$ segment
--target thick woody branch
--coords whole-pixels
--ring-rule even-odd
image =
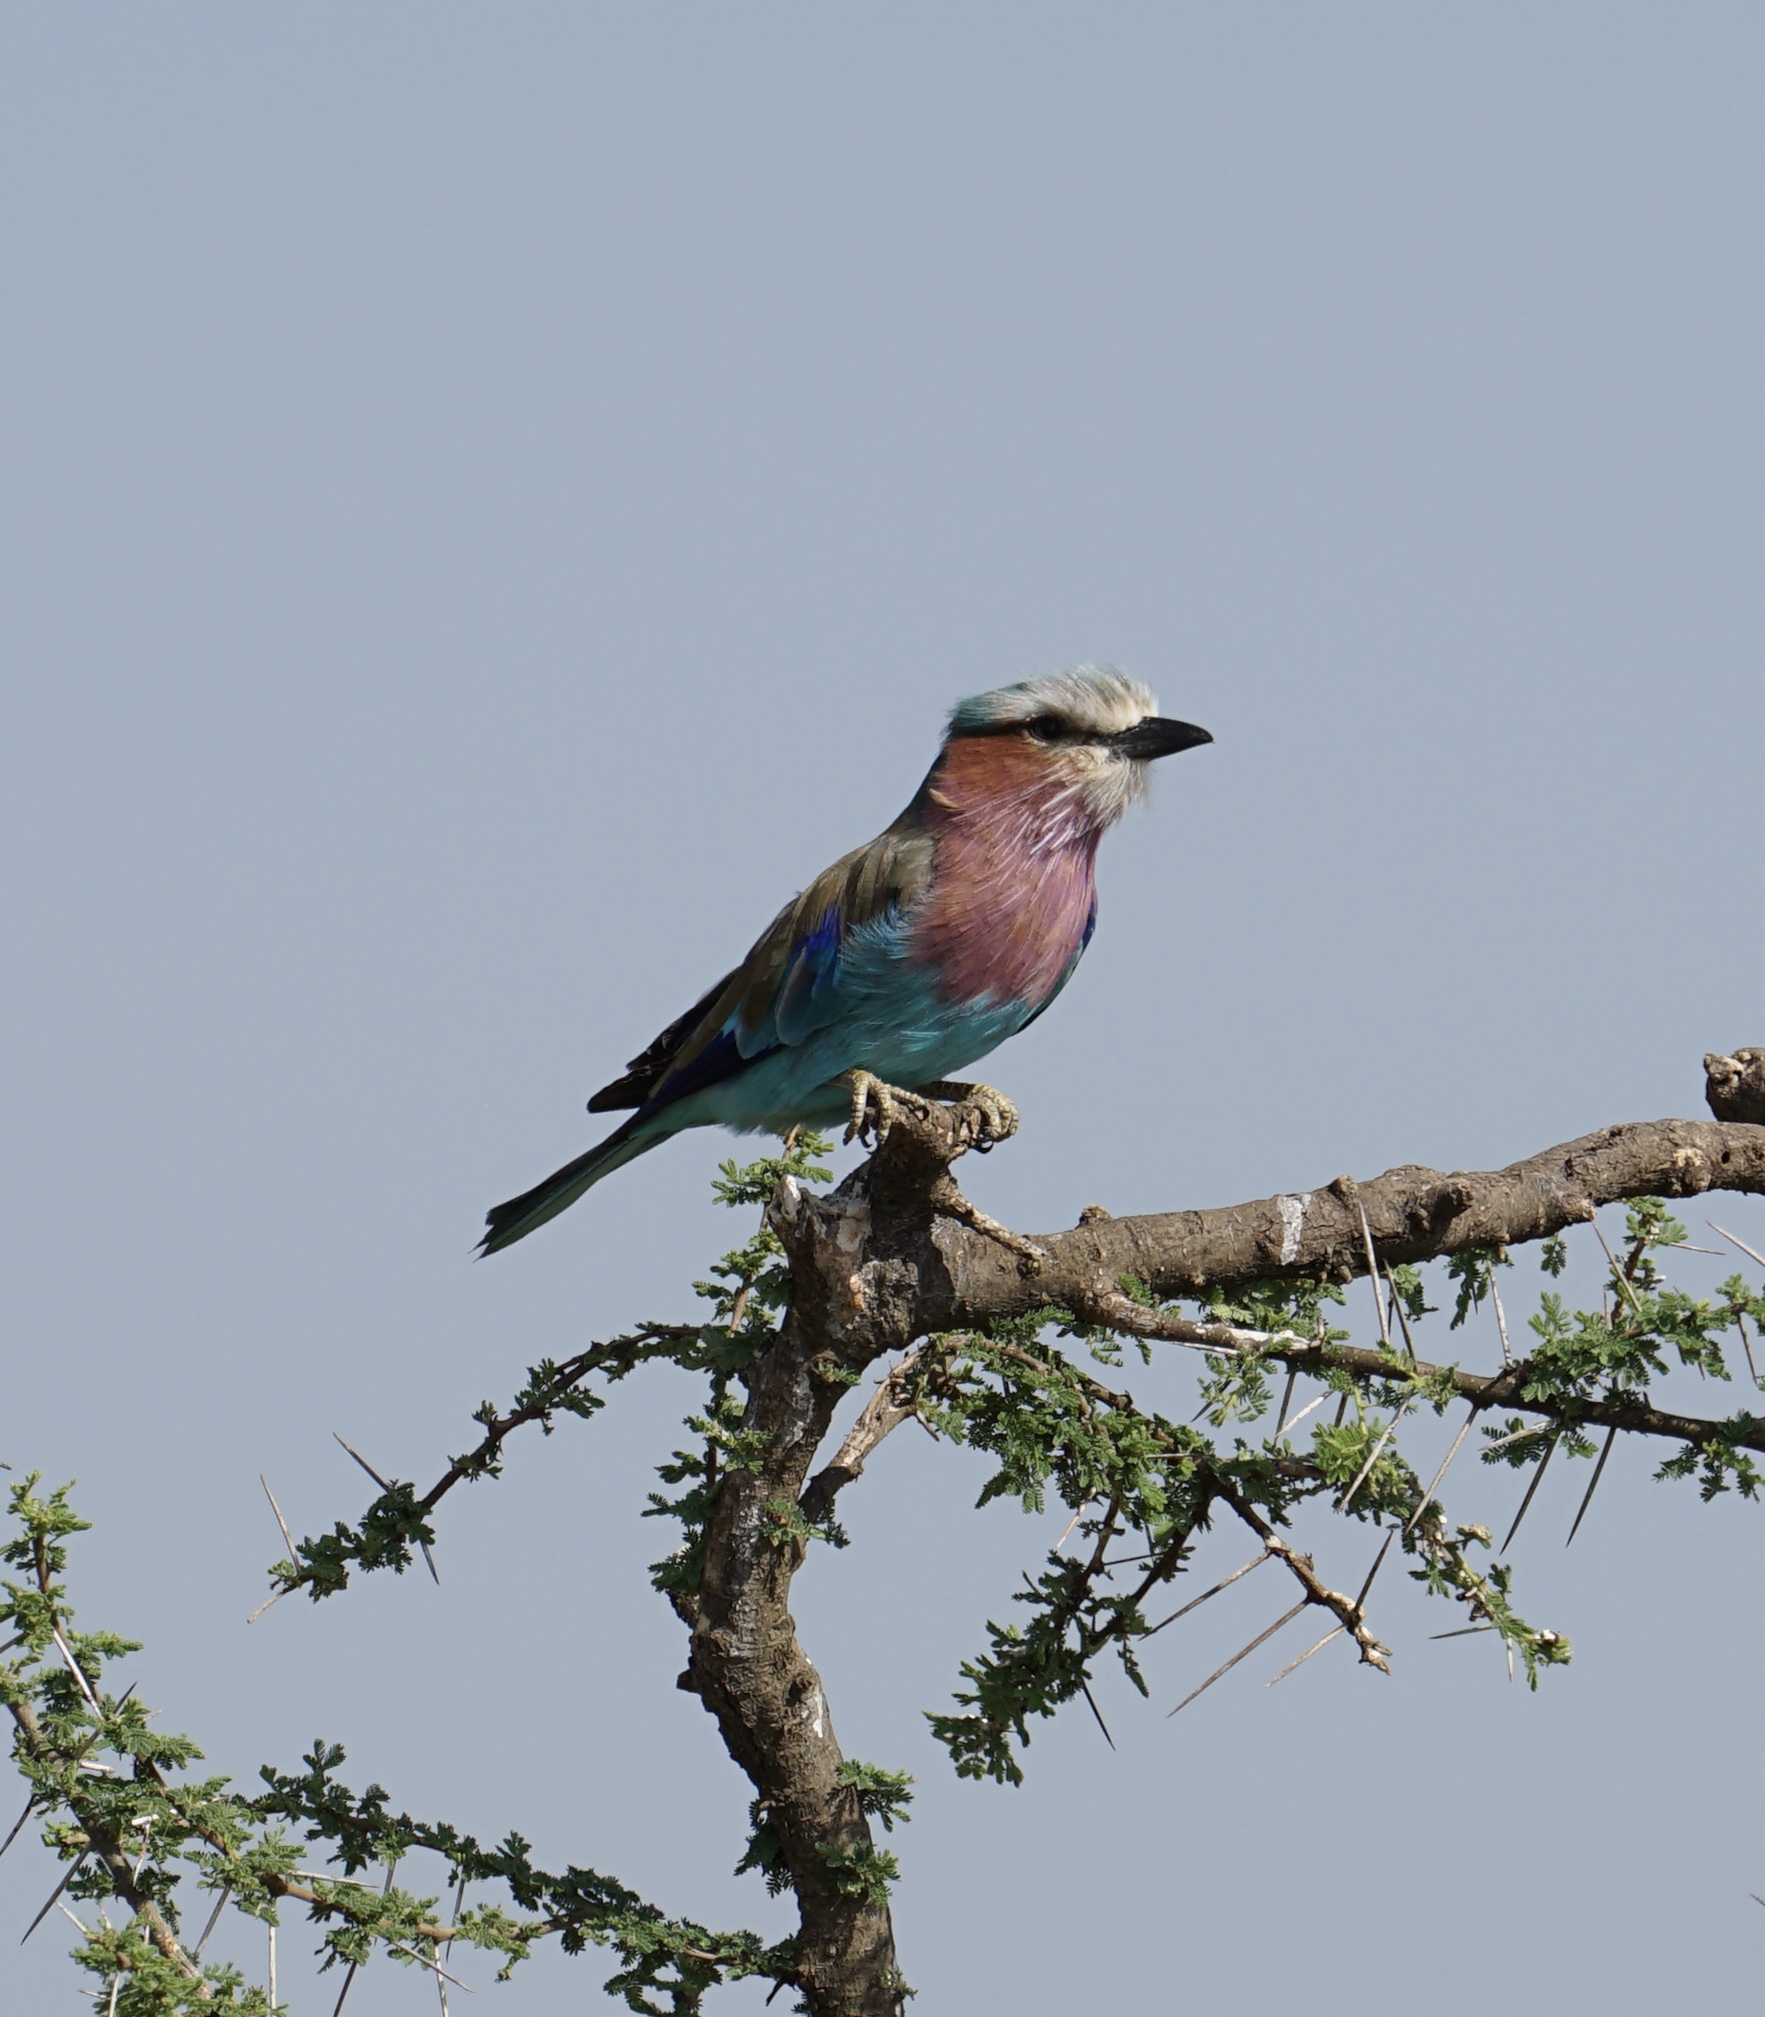
[[[1002,1247],[945,1216],[933,1228],[938,1266],[921,1270],[921,1321],[928,1331],[976,1325],[1050,1304],[1073,1308],[1118,1290],[1122,1276],[1133,1275],[1166,1299],[1271,1278],[1318,1276],[1345,1281],[1368,1271],[1362,1211],[1381,1265],[1419,1262],[1471,1248],[1522,1244],[1588,1221],[1601,1205],[1644,1194],[1681,1199],[1720,1189],[1765,1195],[1765,1125],[1672,1119],[1610,1127],[1496,1171],[1447,1173],[1407,1164],[1360,1184],[1345,1176],[1314,1190],[1286,1193],[1230,1207],[1114,1219],[1094,1218],[1072,1231],[1034,1236],[1043,1264],[1032,1273]]]

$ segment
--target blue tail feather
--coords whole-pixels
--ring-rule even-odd
[[[656,1127],[648,1116],[637,1113],[602,1142],[554,1172],[530,1190],[490,1209],[485,1220],[488,1228],[477,1251],[484,1256],[508,1247],[559,1214],[604,1176],[633,1160],[676,1130]]]

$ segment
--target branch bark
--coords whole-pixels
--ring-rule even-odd
[[[1226,1208],[1093,1220],[1070,1231],[1032,1236],[1047,1258],[1033,1274],[993,1243],[945,1217],[935,1229],[936,1263],[923,1272],[922,1322],[931,1330],[969,1327],[1052,1303],[1070,1308],[1118,1290],[1122,1275],[1133,1275],[1167,1298],[1266,1279],[1319,1276],[1345,1281],[1368,1272],[1360,1210],[1364,1208],[1380,1264],[1424,1262],[1468,1248],[1523,1244],[1587,1221],[1600,1205],[1643,1194],[1682,1199],[1721,1189],[1765,1195],[1765,1125],[1670,1119],[1609,1127],[1492,1172],[1446,1172],[1405,1164],[1363,1183],[1344,1176],[1316,1189],[1277,1195]]]
[[[693,1636],[683,1687],[699,1695],[758,1794],[800,1905],[796,1982],[813,2017],[899,2017],[903,1994],[884,1889],[854,1880],[875,1848],[855,1790],[840,1780],[841,1757],[821,1680],[797,1638],[788,1597],[806,1548],[804,1521],[822,1519],[874,1449],[913,1410],[904,1366],[881,1385],[835,1456],[810,1480],[811,1466],[843,1396],[874,1362],[929,1338],[1055,1305],[1123,1329],[1218,1349],[1256,1348],[1287,1363],[1389,1376],[1394,1364],[1381,1353],[1225,1331],[1146,1309],[1120,1292],[1130,1274],[1167,1299],[1274,1277],[1351,1278],[1378,1267],[1536,1240],[1592,1218],[1599,1205],[1642,1194],[1686,1199],[1717,1188],[1765,1194],[1765,1124],[1671,1120],[1610,1127],[1492,1172],[1444,1172],[1413,1165],[1220,1209],[1114,1219],[1090,1206],[1077,1229],[1028,1239],[997,1226],[965,1201],[949,1172],[958,1156],[987,1144],[992,1115],[980,1104],[895,1092],[878,1149],[833,1192],[817,1196],[787,1178],[767,1215],[789,1254],[793,1300],[776,1340],[749,1368],[746,1418],[760,1454],[727,1471],[707,1528],[700,1590],[677,1605]],[[1355,1600],[1330,1589],[1248,1504],[1232,1506],[1299,1580],[1307,1601],[1332,1612],[1370,1665],[1385,1662]],[[1589,1402],[1576,1418],[1696,1443],[1719,1426],[1645,1407]],[[1457,1374],[1460,1391],[1484,1406],[1553,1413],[1523,1399],[1524,1365],[1491,1378]],[[1735,1440],[1765,1449],[1765,1425]]]

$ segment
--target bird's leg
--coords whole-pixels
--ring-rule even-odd
[[[839,1081],[851,1088],[850,1119],[843,1139],[847,1143],[857,1140],[880,1146],[895,1118],[897,1090],[861,1067],[839,1075]]]
[[[1018,1131],[1020,1116],[1014,1102],[997,1089],[987,1084],[950,1081],[938,1081],[916,1089],[924,1096],[946,1102],[965,1103],[980,1109],[981,1133],[973,1145],[976,1151],[984,1154],[993,1146],[1012,1137]]]

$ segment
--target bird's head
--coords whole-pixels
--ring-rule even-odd
[[[1157,758],[1213,741],[1208,730],[1158,715],[1155,697],[1144,685],[1113,668],[1078,666],[964,699],[952,710],[945,740],[946,759],[965,757],[1003,779],[1005,775],[1052,790],[1082,809],[1086,824],[1100,828],[1115,822],[1146,789],[1150,764]]]

